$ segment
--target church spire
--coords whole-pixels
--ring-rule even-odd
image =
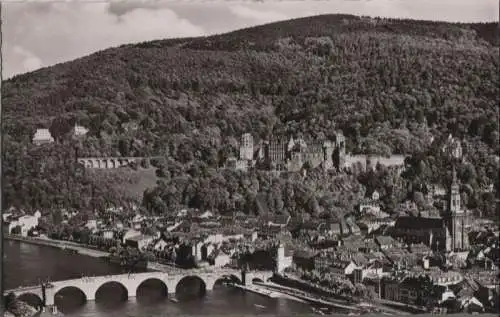
[[[457,178],[456,168],[455,165],[453,165],[452,178],[452,186],[455,185],[459,184],[458,183]]]

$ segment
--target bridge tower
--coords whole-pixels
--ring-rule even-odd
[[[293,257],[287,257],[285,253],[285,247],[281,241],[280,242],[277,249],[275,261],[276,265],[275,269],[276,273],[282,273],[286,268],[291,266],[292,258]]]

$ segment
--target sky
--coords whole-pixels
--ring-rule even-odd
[[[229,0],[222,1],[212,0],[131,0],[103,2],[66,0],[57,2],[44,0],[36,1],[4,0],[2,7],[2,34],[3,78],[8,78],[14,75],[78,58],[106,48],[125,44],[165,38],[199,36],[226,32],[246,27],[293,18],[330,13],[337,13],[458,22],[473,22],[498,21],[499,11],[499,0],[315,0],[293,1],[273,0],[247,1]]]

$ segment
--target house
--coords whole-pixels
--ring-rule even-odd
[[[206,243],[202,246],[201,251],[201,259],[205,261],[208,261],[208,257],[216,248],[213,244],[209,243]]]
[[[308,250],[296,250],[293,255],[293,265],[298,268],[305,270],[313,270],[315,267],[315,263],[314,259],[317,255],[319,253]]]
[[[129,122],[122,123],[121,126],[125,131],[134,131],[138,129],[139,128],[139,124],[137,122],[133,121],[129,121]]]
[[[75,124],[74,128],[73,129],[73,136],[77,137],[84,136],[88,133],[89,130],[86,128],[82,126]]]
[[[286,227],[290,221],[291,217],[290,215],[268,215],[263,217],[263,219],[267,224],[269,226],[274,226],[282,228]]]
[[[258,232],[253,230],[249,231],[251,232],[247,232],[244,234],[244,238],[248,241],[253,242],[258,239]]]
[[[141,250],[145,249],[148,245],[152,243],[154,239],[154,237],[140,234],[140,235],[133,236],[126,239],[125,242],[126,245],[136,249]]]
[[[365,256],[368,254],[376,252],[380,250],[379,247],[379,245],[372,239],[366,239],[362,242],[364,243],[360,245],[358,250],[361,252],[363,252]]]
[[[355,219],[348,217],[346,220],[347,225],[351,234],[355,235],[359,235],[361,234],[361,230],[360,229],[356,224],[354,220]]]
[[[4,212],[3,214],[2,212],[2,217],[4,222],[6,221],[13,216],[13,213],[9,212]]]
[[[165,249],[168,245],[168,243],[163,239],[158,239],[155,244],[154,243],[153,249],[157,251],[161,251],[165,250]]]
[[[338,275],[339,278],[345,278],[352,275],[354,272],[358,267],[354,261],[352,260],[340,260],[334,259],[330,265],[328,269],[329,272]]]
[[[399,284],[399,301],[406,304],[415,305],[423,305],[426,301],[426,295],[422,286],[423,282],[422,278],[418,277],[405,277]]]
[[[198,218],[203,219],[208,219],[214,217],[213,213],[210,211],[208,210],[204,212],[199,215],[198,214]]]
[[[446,306],[446,303],[451,303],[456,301],[456,297],[452,290],[448,290],[450,289],[445,289],[443,293],[442,291],[441,297],[438,301],[438,305],[439,304],[442,306]]]
[[[178,211],[176,215],[177,218],[183,218],[188,216],[188,211],[187,209],[183,209],[179,211]]]
[[[400,246],[399,245],[399,243],[391,237],[389,236],[376,236],[375,239],[376,243],[379,245],[381,250],[384,250],[392,248]]]
[[[400,283],[400,279],[396,277],[391,276],[389,277],[385,277],[380,280],[381,288],[381,295],[380,293],[381,298],[392,301],[399,302],[399,297],[400,291],[399,287]]]
[[[49,130],[50,129],[37,129],[36,133],[34,135],[32,140],[33,144],[37,145],[48,144],[54,142],[54,139],[51,134]]]
[[[371,199],[366,199],[362,201],[361,201],[359,205],[359,210],[360,214],[364,214],[369,212],[372,213],[376,213],[381,212],[380,203]]]
[[[85,227],[92,231],[97,229],[97,220],[95,219],[90,219],[86,222]]]
[[[367,264],[360,268],[361,270],[361,279],[370,278],[374,279],[381,278],[385,275],[383,268],[383,262],[381,261],[374,261]]]
[[[142,225],[144,220],[146,220],[142,215],[138,214],[137,213],[129,222],[129,226],[134,229],[139,230],[141,229]]]
[[[231,263],[231,256],[220,249],[214,249],[208,256],[208,262],[213,266],[218,268],[223,267]]]
[[[115,233],[113,230],[107,229],[108,230],[103,230],[102,233],[104,238],[107,239],[114,239]]]
[[[430,255],[432,252],[432,250],[426,245],[422,243],[417,243],[419,244],[411,244],[409,247],[411,252],[415,254],[417,254],[423,257],[423,256]]]
[[[118,230],[122,230],[124,227],[123,223],[121,221],[117,221],[115,224],[115,228]]]
[[[171,232],[177,229],[183,222],[176,222],[172,224],[168,224],[167,228],[166,226],[166,231],[169,232]]]
[[[37,227],[39,223],[39,218],[35,216],[27,215],[22,215],[24,216],[20,216],[17,220],[18,224],[19,225],[21,230],[20,234],[25,237],[26,236],[27,236],[29,231]]]
[[[476,313],[483,313],[485,310],[484,306],[476,297],[472,296],[468,297],[462,298],[460,300],[460,309],[464,312],[471,314]]]
[[[134,229],[130,229],[125,232],[122,239],[123,243],[125,243],[128,238],[129,240],[129,238],[141,235],[141,232]]]
[[[3,221],[3,226],[4,231],[8,234],[20,234],[21,232],[18,220],[17,221],[18,217],[11,217]],[[17,228],[18,230],[15,229]]]
[[[214,233],[210,234],[205,238],[203,242],[205,243],[218,244],[222,243],[225,240],[223,234],[221,233]]]
[[[345,225],[343,226],[342,222],[331,222],[326,225],[327,234],[330,236],[341,236],[344,234],[344,230],[347,229]]]

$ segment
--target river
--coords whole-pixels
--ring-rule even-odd
[[[311,313],[311,308],[305,304],[283,299],[272,299],[221,285],[213,291],[209,291],[202,297],[184,296],[176,303],[164,298],[158,285],[149,285],[150,289],[143,289],[139,298],[130,298],[125,301],[119,301],[119,290],[111,289],[103,290],[104,300],[100,302],[91,302],[81,303],[82,299],[75,290],[67,290],[57,302],[59,308],[68,316],[78,316],[107,317],[111,316],[124,317],[196,316],[219,316],[223,315],[242,316],[261,315],[265,314],[286,316],[290,316],[296,313]],[[81,277],[82,274],[89,275],[104,275],[122,273],[122,268],[99,259],[78,255],[70,254],[58,249],[33,245],[14,241],[5,241],[5,275],[6,289],[37,284],[41,280],[49,279],[54,281]]]

